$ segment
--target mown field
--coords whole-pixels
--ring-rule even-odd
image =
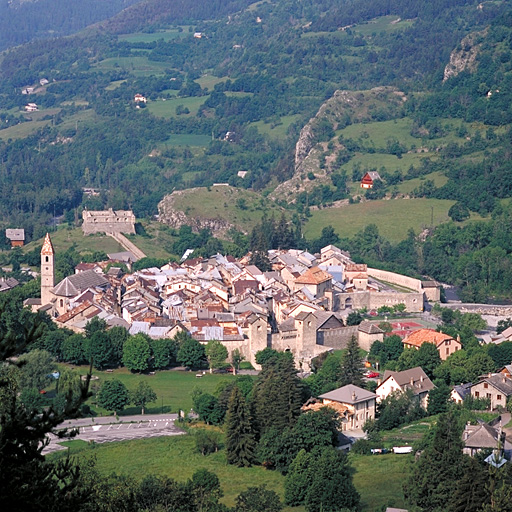
[[[206,100],[209,96],[201,96],[199,97],[176,97],[165,99],[161,99],[154,101],[149,101],[147,105],[148,110],[154,115],[158,117],[167,118],[177,117],[176,109],[179,105],[189,109],[190,113],[181,115],[186,116],[192,116],[196,115],[200,107]]]
[[[304,229],[306,238],[314,238],[320,236],[323,226],[332,225],[337,233],[342,237],[351,237],[369,224],[376,224],[379,229],[379,233],[385,238],[393,242],[397,242],[406,238],[409,229],[413,228],[417,234],[425,227],[430,226],[433,207],[433,226],[449,221],[448,211],[455,201],[419,198],[421,199],[403,199],[370,201],[334,208],[328,208],[311,211],[312,215]]]
[[[191,392],[197,388],[213,394],[220,382],[231,380],[235,378],[232,374],[209,374],[208,372],[201,378],[196,377],[197,372],[172,370],[155,372],[155,375],[132,373],[125,368],[117,368],[113,372],[99,371],[95,370],[92,375],[99,378],[91,381],[92,390],[96,391],[106,380],[117,379],[123,382],[129,391],[135,389],[139,382],[145,382],[152,387],[158,398],[156,402],[151,404],[147,407],[146,412],[156,414],[161,412],[163,407],[164,412],[176,412],[181,409],[185,411],[190,411],[192,404]],[[96,405],[93,396],[87,403],[100,415],[109,415],[110,413]],[[134,407],[127,407],[121,415],[139,414],[141,409]],[[85,367],[75,367],[80,373],[85,375],[89,368]]]
[[[98,470],[105,475],[114,472],[128,475],[138,480],[151,473],[168,477],[181,481],[188,479],[199,469],[204,468],[217,474],[225,496],[220,500],[228,506],[233,506],[237,495],[250,486],[266,485],[268,489],[275,490],[283,499],[284,493],[284,478],[279,472],[266,470],[260,466],[254,466],[250,468],[237,468],[227,464],[224,450],[205,457],[196,452],[193,436],[188,435],[169,438],[166,437],[116,443],[107,443],[91,447],[80,441],[73,441],[65,444],[71,447],[71,453],[81,460],[95,457]],[[380,456],[361,456],[350,454],[350,460],[355,470],[354,483],[361,496],[362,505],[361,512],[374,512],[384,505],[404,506],[402,484],[408,473],[407,466],[413,457],[389,454]],[[285,512],[304,512],[304,507],[285,507]],[[63,457],[62,453],[51,457]]]

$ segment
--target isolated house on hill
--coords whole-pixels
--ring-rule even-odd
[[[24,229],[6,229],[5,234],[6,238],[10,240],[11,244],[11,248],[18,247],[22,247],[24,244],[25,238],[25,234]]]
[[[461,349],[462,345],[461,342],[446,334],[430,329],[420,329],[415,331],[405,338],[403,341],[404,348],[412,348],[419,349],[423,343],[431,343],[435,345],[442,360],[446,360],[451,354]]]
[[[382,181],[382,179],[377,171],[370,171],[365,173],[365,174],[361,180],[361,188],[365,189],[369,189],[373,188],[375,182],[378,181]]]

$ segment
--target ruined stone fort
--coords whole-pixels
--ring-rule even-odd
[[[120,210],[114,211],[111,207],[107,210],[103,211],[96,211],[84,210],[82,214],[83,221],[82,228],[84,235],[99,233],[135,234],[135,214],[130,210]]]

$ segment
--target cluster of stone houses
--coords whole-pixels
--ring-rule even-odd
[[[383,333],[377,326],[366,322],[358,326],[345,326],[344,318],[353,310],[363,307],[374,309],[384,305],[405,304],[408,311],[421,311],[425,297],[435,301],[435,288],[424,287],[421,281],[354,263],[348,255],[335,246],[326,246],[317,256],[300,250],[268,251],[273,271],[263,272],[250,263],[249,256],[239,259],[218,254],[208,258],[189,258],[180,264],[170,263],[160,268],[151,268],[123,275],[114,261],[78,265],[74,274],[55,284],[54,251],[51,239],[47,234],[41,253],[41,299],[30,299],[26,302],[35,310],[46,310],[59,325],[81,332],[89,320],[97,315],[111,325],[123,325],[132,332],[144,332],[154,337],[170,337],[180,330],[186,330],[199,341],[220,340],[231,352],[238,348],[247,360],[254,364],[255,353],[266,347],[291,351],[298,365],[308,370],[311,359],[326,350],[343,348],[354,334],[362,347],[368,351],[375,340],[382,340]],[[108,219],[91,217],[90,224],[112,224],[110,217],[120,212],[112,212]],[[117,215],[115,224],[132,224],[132,219]]]

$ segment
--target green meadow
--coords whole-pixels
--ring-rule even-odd
[[[184,117],[196,115],[200,107],[206,100],[209,96],[201,96],[197,97],[175,97],[163,99],[159,99],[155,101],[148,101],[147,106],[148,110],[154,115],[158,117],[167,118],[178,117],[176,113],[176,108],[180,105],[189,109],[190,113],[188,114],[182,114]]]
[[[433,208],[433,226],[449,221],[448,211],[455,201],[419,198],[421,199],[402,199],[370,201],[333,208],[326,208],[319,210],[312,210],[312,215],[304,229],[306,238],[314,238],[320,236],[322,228],[328,225],[332,225],[337,233],[342,237],[351,237],[369,224],[376,224],[379,229],[379,233],[385,238],[393,242],[397,242],[406,238],[408,231],[412,228],[417,234],[425,227],[430,227]]]

